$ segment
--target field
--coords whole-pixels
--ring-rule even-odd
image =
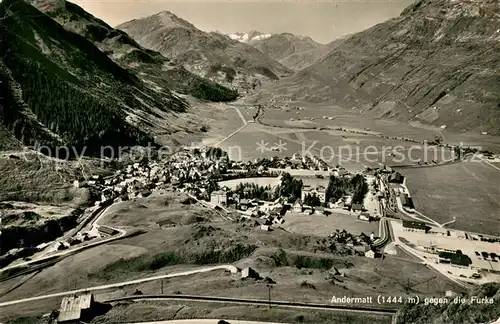
[[[484,135],[477,133],[466,133],[456,134],[432,125],[425,125],[418,122],[405,123],[396,120],[376,119],[367,118],[361,114],[351,112],[341,107],[332,105],[327,107],[323,104],[301,103],[289,103],[289,107],[284,109],[267,107],[263,121],[274,125],[289,126],[293,123],[296,125],[303,125],[321,127],[341,127],[354,130],[370,131],[377,134],[382,134],[390,136],[402,136],[420,141],[429,140],[434,140],[434,136],[438,135],[442,136],[446,143],[454,144],[477,145],[493,151],[500,151],[500,137],[496,136]],[[298,110],[291,108],[295,106],[303,108],[303,110]],[[323,119],[323,117],[331,117],[334,119]],[[297,118],[303,120],[297,124]],[[291,122],[290,118],[296,119]],[[309,120],[312,116],[313,120]]]
[[[333,106],[313,105],[299,105],[300,107],[304,107],[304,110],[297,110],[291,109],[287,111],[279,109],[266,109],[263,121],[277,125],[288,125],[290,118],[306,120],[310,126],[325,127],[341,127],[353,130],[359,130],[365,132],[372,132],[375,134],[384,134],[390,136],[403,136],[421,141],[434,139],[434,133],[429,131],[428,127],[414,127],[410,125],[396,121],[379,119],[367,119],[359,114],[353,113],[339,107]],[[438,134],[442,131],[436,128],[432,130]],[[325,119],[322,117],[331,117],[334,119]]]
[[[288,231],[300,234],[324,236],[334,233],[337,229],[341,231],[344,229],[353,234],[357,234],[364,233],[368,235],[372,232],[378,233],[378,222],[373,222],[371,223],[359,220],[353,215],[349,215],[338,213],[334,213],[327,217],[323,215],[308,215],[297,213],[287,213],[285,217],[285,223],[281,226]]]
[[[500,171],[493,168],[483,162],[477,162],[465,162],[458,164],[432,168],[408,169],[402,171],[407,177],[407,185],[413,198],[417,210],[437,221],[442,223],[452,220],[454,216],[458,219],[448,227],[488,234],[500,234],[500,186]]]
[[[303,150],[301,145],[298,143],[288,141],[281,135],[273,133],[257,124],[252,123],[249,124],[239,132],[226,140],[220,144],[220,147],[227,151],[229,155],[229,157],[235,160],[252,161],[259,158],[276,156],[281,157],[291,156],[295,153],[300,154]],[[272,151],[271,147],[279,145],[281,139],[281,143],[285,143],[282,151]]]
[[[243,126],[243,121],[235,110],[223,105],[213,103],[211,104],[205,104],[209,106],[198,110],[208,122],[208,131],[203,137],[201,141],[203,145],[215,145],[229,135],[234,132],[242,126]],[[248,120],[252,118],[247,118]]]
[[[229,138],[223,141],[220,146],[229,152],[230,157],[236,160],[253,160],[258,158],[276,156],[281,157],[290,156],[296,153],[303,155],[315,155],[320,157],[326,162],[333,166],[340,164],[349,170],[355,171],[370,167],[378,167],[383,164],[390,165],[401,165],[414,164],[421,162],[441,161],[451,158],[451,153],[448,149],[429,147],[397,139],[389,139],[378,136],[381,132],[369,131],[374,135],[364,134],[356,134],[351,132],[327,130],[301,129],[296,127],[342,126],[354,130],[368,132],[363,128],[350,127],[350,123],[335,124],[336,120],[325,120],[320,117],[313,120],[291,121],[286,118],[293,112],[288,112],[277,109],[271,109],[266,111],[263,122],[278,126],[276,127],[267,126],[256,123],[251,123]],[[384,132],[385,135],[406,136],[402,129],[412,129],[410,125],[386,124],[395,122],[378,121],[380,130],[384,129],[390,133]],[[249,120],[256,109],[248,107],[238,107],[245,119]],[[234,108],[226,106],[226,116],[236,118],[237,113]],[[415,128],[414,133],[429,135],[429,130]],[[274,150],[270,148],[282,145],[280,150]],[[349,115],[347,120],[360,120]],[[397,132],[391,133],[394,127],[398,128]],[[305,114],[305,111],[297,111],[301,114]],[[265,144],[263,148],[259,143]],[[242,125],[241,119],[238,125]],[[228,130],[226,135],[231,134]]]

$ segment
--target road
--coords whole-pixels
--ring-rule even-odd
[[[83,250],[103,244],[109,243],[123,238],[128,233],[125,231],[120,229],[114,228],[120,232],[118,235],[102,240],[82,245],[75,248],[70,249],[59,252],[46,256],[21,263],[10,266],[0,269],[0,273],[9,270],[16,268],[28,267],[34,265],[39,265],[45,261],[49,262],[55,259],[61,260],[60,257],[67,256]],[[110,206],[98,211],[98,217],[91,223],[93,228],[98,226],[98,222],[103,216],[106,211]]]
[[[233,274],[237,274],[238,270],[235,266],[229,265],[216,266],[203,268],[181,272],[139,279],[104,285],[91,287],[45,295],[5,302],[0,303],[0,307],[10,306],[17,304],[31,302],[51,298],[72,295],[89,292],[116,288],[120,288],[125,286],[139,284],[151,281],[154,281],[162,279],[185,276],[195,274],[209,272],[217,270],[225,270],[229,271]]]
[[[485,159],[481,157],[480,159],[488,165],[497,170],[500,171],[500,168],[496,166],[490,162]]]
[[[243,125],[234,131],[233,132],[217,142],[218,143],[212,144],[216,147],[219,147],[222,143],[231,137],[237,134],[238,133],[248,125],[248,121],[245,118],[241,112],[237,107],[231,106],[231,107],[235,109],[242,121]]]

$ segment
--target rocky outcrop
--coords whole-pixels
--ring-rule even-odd
[[[14,225],[3,226],[0,238],[0,255],[3,254],[12,249],[23,248],[32,248],[42,243],[49,242],[63,235],[65,231],[67,231],[75,227],[77,223],[77,220],[82,211],[78,209],[68,215],[52,219],[46,219],[35,213],[29,212],[16,215],[16,218],[22,217],[25,221],[21,223],[18,222]],[[9,218],[8,214],[5,218]]]

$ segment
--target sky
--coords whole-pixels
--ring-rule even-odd
[[[163,0],[69,0],[79,5],[89,12],[113,26],[133,19],[140,18],[166,10],[170,11],[179,17],[188,21],[204,31],[219,31],[224,33],[245,32],[256,30],[266,33],[274,33],[289,32],[300,35],[309,36],[320,43],[327,43],[341,36],[362,30],[396,16],[407,6],[411,4],[412,0],[346,0],[342,1],[334,0],[255,0],[251,1],[235,0],[218,1],[204,0],[187,0],[181,1]]]

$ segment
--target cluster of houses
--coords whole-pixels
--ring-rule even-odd
[[[244,217],[256,217],[264,219],[266,225],[284,223],[283,217],[286,212],[298,212],[308,214],[331,214],[332,208],[349,210],[359,214],[360,219],[370,220],[370,215],[363,213],[364,209],[362,205],[351,203],[352,197],[347,197],[334,204],[330,203],[325,207],[314,207],[304,204],[307,195],[316,195],[321,203],[325,203],[326,191],[325,186],[303,186],[301,197],[294,203],[290,204],[281,199],[272,202],[255,199],[247,199],[231,193],[229,188],[217,189],[215,182],[229,178],[243,178],[249,175],[268,175],[269,169],[295,166],[299,168],[307,168],[317,170],[328,170],[336,176],[349,175],[343,168],[331,168],[322,160],[316,157],[295,155],[291,157],[280,158],[260,159],[253,162],[245,162],[231,161],[225,152],[206,147],[204,148],[186,148],[172,155],[167,159],[160,162],[154,161],[132,164],[108,177],[94,176],[86,180],[73,182],[75,187],[90,187],[99,193],[95,206],[104,206],[121,201],[150,196],[152,192],[158,191],[171,187],[178,191],[190,194],[198,199],[208,200],[214,208],[222,206],[237,212]],[[62,246],[66,247],[72,243],[64,242]],[[216,181],[213,175],[217,175]]]
[[[325,161],[320,158],[316,156],[311,156],[307,155],[303,156],[295,152],[291,157],[283,157],[261,158],[251,162],[252,166],[256,167],[260,167],[264,170],[273,169],[287,169],[287,168],[296,170],[299,169],[303,170],[328,171],[334,171]]]
[[[209,155],[207,151],[194,152],[193,150],[184,150],[173,155],[167,160],[160,163],[155,161],[139,163],[135,163],[127,166],[125,170],[118,170],[113,176],[105,178],[101,176],[93,176],[89,179],[85,181],[74,181],[74,187],[92,187],[100,192],[100,199],[96,201],[96,205],[101,205],[106,203],[145,197],[149,196],[152,192],[164,189],[171,184],[185,191],[199,195],[205,192],[210,176],[217,171],[221,172],[225,172],[230,164],[228,158],[215,158]]]
[[[292,158],[290,159],[291,167],[295,166],[301,169],[306,169],[318,171],[333,171],[333,168],[322,159],[317,156],[312,156],[308,155],[302,156],[296,153],[292,155]]]
[[[375,234],[373,232],[368,235],[362,233],[358,235],[355,235],[344,230],[340,231],[337,231],[329,235],[329,237],[321,243],[328,249],[338,254],[347,255],[355,255],[364,256],[370,258],[377,258],[381,256],[373,247],[373,244],[376,240]],[[323,250],[325,248],[320,248]]]

